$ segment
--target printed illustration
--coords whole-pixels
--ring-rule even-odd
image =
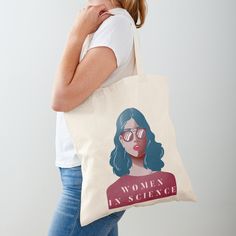
[[[119,116],[116,122],[116,133],[114,137],[114,143],[115,147],[111,152],[109,162],[113,172],[119,179],[107,188],[107,195],[108,205],[109,209],[116,208],[137,203],[170,196],[177,194],[177,189],[175,177],[172,173],[161,171],[164,166],[164,163],[162,159],[164,155],[164,149],[160,142],[155,141],[155,136],[145,118],[143,114],[136,108],[126,108]]]

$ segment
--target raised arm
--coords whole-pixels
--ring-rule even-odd
[[[100,13],[107,10],[105,5],[99,5],[97,6],[91,6],[83,11],[78,18],[72,30],[69,34],[63,54],[57,70],[53,85],[51,106],[54,111],[70,111],[82,103],[92,92],[98,88],[117,67],[116,57],[113,51],[107,47],[97,47],[89,50],[85,57],[80,61],[80,57],[82,46],[88,34],[93,33],[98,28],[100,24],[110,16],[106,14],[100,15]]]

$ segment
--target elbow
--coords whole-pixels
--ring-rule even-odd
[[[71,89],[67,88],[69,89],[64,89],[58,90],[54,93],[53,94],[51,104],[51,108],[53,111],[60,112],[68,112],[74,109],[80,105],[85,99],[82,92],[73,92]]]
[[[60,103],[54,102],[51,104],[51,108],[53,111],[60,112],[68,112],[72,110],[71,108],[64,103]]]
[[[69,111],[68,108],[67,104],[66,100],[67,101],[66,97],[64,93],[60,92],[61,93],[57,93],[53,94],[53,96],[51,102],[51,108],[53,111],[60,112],[65,112]]]
[[[64,112],[65,110],[63,105],[57,102],[52,102],[51,107],[52,110],[58,112]]]
[[[54,103],[52,103],[51,108],[53,111],[59,112],[63,112],[64,109],[63,108],[61,105]]]
[[[58,95],[57,93],[57,95],[53,97],[51,104],[51,108],[53,111],[60,112],[68,112],[79,106],[81,102],[79,103],[78,104],[78,100],[75,104],[69,95],[64,94]]]
[[[61,98],[60,100],[56,100],[52,102],[51,107],[52,110],[58,112],[68,112],[72,110],[72,108],[68,106],[68,104],[64,101],[66,100],[61,101]]]

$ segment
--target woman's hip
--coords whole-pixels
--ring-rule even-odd
[[[69,235],[71,236],[80,234],[78,235],[95,235],[99,236],[102,235],[104,236],[113,230],[117,223],[124,213],[125,211],[116,212],[97,220],[93,222],[88,225],[82,227],[80,224],[80,217],[81,195],[82,177],[81,166],[75,166],[77,167],[65,168],[59,168],[63,189],[54,214],[52,222],[50,227],[48,236],[65,236]]]

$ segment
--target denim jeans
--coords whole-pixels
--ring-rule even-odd
[[[82,174],[80,165],[75,167],[67,168],[58,167],[60,174],[63,187],[63,190],[57,204],[57,207],[52,218],[51,224],[48,232],[48,236],[118,236],[118,222],[122,216],[124,214],[125,210],[113,213],[109,215],[96,220],[87,225],[83,226],[80,225],[80,212],[81,194]]]

